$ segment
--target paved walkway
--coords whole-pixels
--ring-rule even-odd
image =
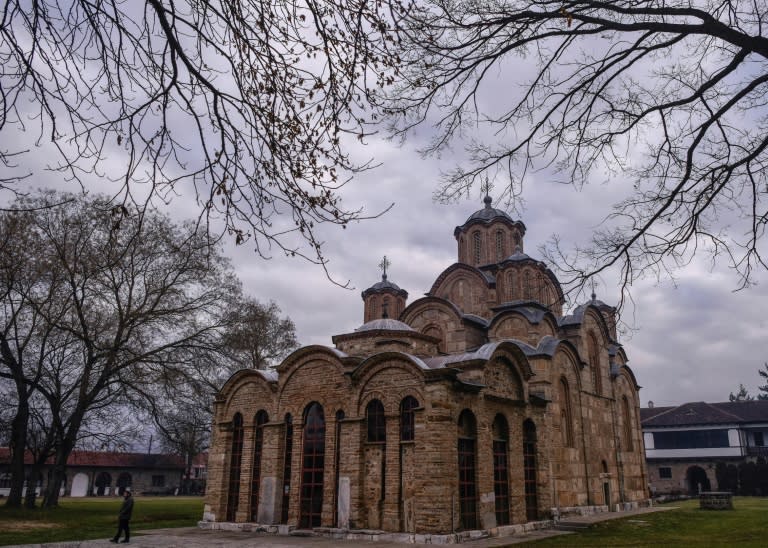
[[[268,548],[353,548],[358,546],[368,548],[405,548],[410,545],[376,541],[349,541],[318,537],[280,536],[261,533],[251,533],[227,531],[212,531],[191,527],[187,528],[155,529],[137,532],[132,536],[130,545],[135,547],[150,548],[176,547],[181,548],[240,548],[252,546]],[[499,538],[489,538],[471,541],[464,544],[468,548],[495,548],[560,535],[573,533],[557,530],[539,530],[512,536]],[[638,509],[633,511],[605,513],[569,518],[567,523],[582,523],[586,525],[603,521],[670,509],[670,507],[654,507]],[[112,547],[117,545],[105,540],[76,541],[40,544],[18,545],[27,548],[85,548]]]

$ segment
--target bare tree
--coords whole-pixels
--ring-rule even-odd
[[[184,457],[186,466],[186,483],[181,486],[184,493],[191,483],[190,474],[194,458],[208,448],[213,410],[213,403],[217,393],[230,376],[241,369],[269,369],[298,346],[294,324],[289,317],[281,317],[281,310],[275,302],[264,304],[254,299],[237,294],[229,298],[224,326],[220,333],[220,338],[205,349],[197,348],[192,352],[181,348],[174,359],[180,368],[169,367],[167,363],[153,375],[128,375],[125,384],[127,391],[139,413],[146,414],[156,429],[163,449]]]
[[[131,214],[125,209],[112,207],[106,199],[96,198],[86,202],[61,199],[61,195],[50,193],[37,198],[21,200],[17,209],[26,211],[30,241],[38,242],[26,263],[31,273],[43,272],[36,291],[48,299],[38,304],[35,292],[26,292],[35,314],[62,352],[45,357],[38,378],[24,377],[23,383],[33,388],[47,404],[56,441],[53,471],[43,504],[55,507],[67,460],[87,424],[98,422],[97,415],[125,397],[127,381],[136,376],[152,375],[166,367],[177,372],[184,368],[177,358],[181,348],[189,352],[210,346],[212,340],[219,340],[227,301],[240,290],[228,263],[206,235],[191,224],[177,225],[162,216],[148,212]],[[54,207],[39,207],[53,203],[64,204]]]
[[[580,286],[590,276],[610,268],[620,269],[625,289],[641,276],[664,275],[697,253],[708,252],[738,271],[740,288],[751,284],[754,269],[767,267],[759,245],[768,219],[767,199],[768,93],[768,14],[760,2],[665,0],[570,1],[426,0],[399,16],[403,62],[402,77],[387,106],[396,119],[394,131],[402,136],[421,123],[434,122],[438,133],[424,152],[439,153],[461,136],[468,139],[468,163],[446,172],[437,196],[450,201],[488,177],[510,178],[501,193],[509,205],[520,197],[525,179],[536,169],[554,170],[559,181],[579,186],[607,178],[626,179],[624,198],[616,204],[588,245],[564,257],[554,240],[549,257],[563,267],[566,282]],[[511,77],[499,84],[498,74],[525,75],[527,66],[533,74],[520,83]],[[486,139],[472,127],[489,128]],[[503,98],[493,90],[494,86],[504,86]]]
[[[281,311],[275,301],[264,304],[252,298],[247,298],[233,307],[229,320],[229,326],[225,334],[222,346],[240,368],[266,369],[274,366],[283,358],[298,347],[294,322],[288,317],[280,317]]]
[[[90,174],[123,182],[119,199],[141,204],[148,196],[165,200],[193,188],[202,219],[220,218],[238,243],[251,239],[258,253],[270,256],[272,247],[325,264],[315,229],[322,223],[342,225],[365,216],[361,210],[342,206],[340,190],[357,171],[369,169],[370,163],[351,160],[344,143],[367,135],[367,124],[378,116],[368,107],[371,90],[391,82],[396,58],[387,51],[393,39],[386,3],[357,0],[258,0],[148,1],[136,2],[74,0],[70,2],[8,0],[0,10],[0,160],[6,167],[0,186],[7,188],[17,179],[36,172],[32,150],[14,148],[17,132],[32,132],[31,142],[49,142],[59,154],[53,166],[77,181],[87,181]]]
[[[30,216],[8,213],[0,218],[0,377],[8,382],[13,403],[13,409],[8,432],[8,443],[11,453],[10,471],[11,483],[6,505],[17,507],[21,505],[25,477],[24,468],[24,455],[27,447],[37,448],[36,455],[41,455],[48,450],[36,444],[29,444],[29,426],[33,411],[30,404],[50,358],[59,354],[62,345],[51,323],[44,320],[59,316],[62,312],[61,303],[55,298],[59,282],[55,280],[55,272],[49,272],[44,260],[37,259],[44,255],[40,241],[35,238]]]

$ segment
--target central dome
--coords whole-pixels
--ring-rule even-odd
[[[370,331],[377,330],[402,331],[416,331],[406,323],[390,318],[380,318],[365,323],[354,331],[357,332]]]
[[[471,214],[465,223],[466,224],[476,220],[483,221],[489,221],[497,217],[503,217],[513,222],[513,220],[505,211],[494,208],[491,206],[492,202],[492,198],[487,195],[484,199],[485,207]]]

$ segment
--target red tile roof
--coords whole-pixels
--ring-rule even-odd
[[[184,460],[180,456],[165,454],[127,453],[109,452],[82,451],[74,450],[67,461],[67,467],[102,467],[125,468],[184,469]],[[6,447],[0,447],[0,464],[8,464],[10,460],[10,450]],[[33,459],[31,453],[27,452],[25,456],[25,464],[31,464]]]

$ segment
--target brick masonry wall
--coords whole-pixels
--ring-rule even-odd
[[[489,529],[496,526],[492,448],[494,419],[501,414],[509,427],[508,451],[511,523],[527,522],[523,467],[523,423],[530,419],[537,431],[536,488],[539,518],[546,520],[554,509],[637,502],[646,499],[647,476],[637,413],[637,389],[628,373],[611,378],[606,339],[602,340],[599,361],[602,389],[599,395],[594,389],[584,341],[589,330],[606,337],[600,314],[590,312],[581,326],[570,327],[566,337],[573,346],[560,342],[552,352],[529,356],[500,347],[489,360],[454,364],[450,370],[425,370],[385,342],[387,333],[372,334],[370,339],[351,343],[344,349],[365,359],[360,365],[344,365],[333,352],[315,346],[296,354],[278,369],[279,381],[269,382],[256,372],[244,371],[233,377],[220,393],[215,409],[205,520],[225,521],[232,435],[231,422],[235,412],[244,416],[244,445],[237,521],[281,522],[297,527],[302,521],[301,501],[304,412],[313,401],[322,406],[325,420],[325,438],[321,524],[326,527],[363,528],[442,534],[454,532],[459,527],[457,425],[462,410],[471,410],[477,423],[477,478],[479,527]],[[448,351],[459,352],[488,341],[485,332],[460,321],[454,312],[428,298],[404,314],[418,331],[440,324]],[[258,499],[252,494],[254,418],[259,409],[270,414],[264,437]],[[383,403],[386,420],[386,443],[375,444],[366,441],[365,407],[374,397]],[[406,396],[416,397],[421,407],[415,412],[415,441],[400,441],[400,404]],[[292,416],[294,429],[288,508],[283,508],[285,461],[285,415]],[[564,405],[559,392],[560,379],[567,380],[571,405],[572,442],[566,445],[561,414]],[[534,346],[554,329],[551,323],[529,324],[525,319],[518,333]],[[631,424],[625,425],[620,403],[625,396],[632,405]],[[505,339],[517,332],[504,327],[497,335]],[[626,428],[631,432],[631,448],[625,442]],[[463,272],[458,272],[449,284],[453,288]]]

